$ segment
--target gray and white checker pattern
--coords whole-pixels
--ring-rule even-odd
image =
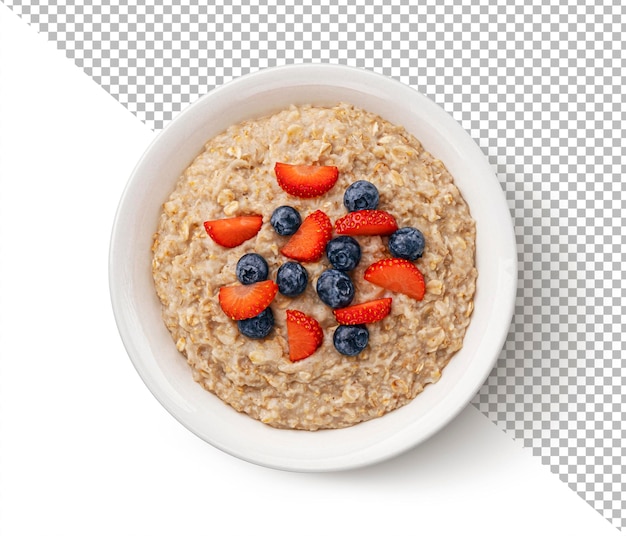
[[[185,105],[216,86],[242,74],[278,64],[307,61],[324,61],[368,68],[397,79],[423,92],[452,114],[473,136],[495,167],[514,218],[520,263],[517,301],[512,325],[498,364],[472,404],[527,447],[589,503],[621,530],[626,524],[626,440],[626,359],[624,355],[624,226],[624,86],[624,9],[621,0],[585,2],[538,0],[469,0],[453,7],[452,2],[400,0],[386,6],[375,5],[374,0],[320,1],[301,7],[263,2],[169,5],[128,5],[106,1],[100,5],[14,0],[4,0],[7,5],[46,36],[134,114],[156,131],[162,128]]]

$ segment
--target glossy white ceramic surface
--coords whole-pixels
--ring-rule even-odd
[[[110,248],[109,275],[112,304],[120,335],[137,372],[160,403],[182,424],[210,444],[244,460],[274,468],[299,471],[326,471],[353,468],[379,462],[417,445],[441,429],[469,403],[490,372],[502,348],[512,316],[517,284],[516,248],[512,222],[503,191],[483,152],[452,117],[429,99],[401,83],[369,71],[337,65],[307,64],[272,68],[247,75],[214,90],[184,110],[156,138],[139,161],[123,193],[114,222]],[[430,152],[445,163],[469,205],[477,226],[477,267],[479,272],[473,317],[462,349],[445,369],[439,382],[430,386],[411,403],[383,417],[342,430],[307,432],[274,429],[233,410],[193,381],[190,370],[177,351],[161,319],[160,307],[151,278],[151,244],[160,209],[182,171],[200,151],[204,143],[233,123],[271,113],[292,104],[308,103],[330,105],[342,100],[364,108],[406,128],[417,137]]]

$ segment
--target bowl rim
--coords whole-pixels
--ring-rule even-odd
[[[213,446],[238,458],[263,466],[277,469],[304,472],[316,472],[352,469],[381,462],[404,452],[431,437],[447,425],[469,404],[492,370],[504,345],[513,314],[517,289],[517,258],[514,227],[504,193],[487,158],[465,130],[442,108],[417,90],[394,79],[364,68],[330,63],[296,63],[261,69],[236,78],[210,91],[185,107],[163,130],[156,135],[141,156],[123,189],[115,215],[111,232],[108,257],[110,295],[115,321],[127,354],[144,383],[165,409],[190,431]],[[426,426],[419,431],[397,431],[375,448],[368,446],[359,455],[349,456],[343,455],[311,460],[299,456],[289,459],[263,455],[233,446],[209,436],[187,420],[178,410],[181,401],[173,402],[170,394],[159,387],[133,340],[134,335],[129,327],[128,309],[131,291],[122,284],[128,275],[130,259],[125,259],[126,266],[121,266],[119,257],[120,241],[124,233],[124,220],[129,208],[129,194],[135,182],[160,146],[173,136],[185,137],[184,128],[179,128],[201,108],[235,91],[252,91],[260,85],[273,83],[278,79],[293,84],[318,85],[330,88],[339,80],[358,91],[390,89],[429,109],[441,122],[442,131],[456,141],[455,151],[468,154],[480,165],[485,181],[491,181],[490,187],[502,216],[499,234],[502,250],[502,276],[497,297],[498,318],[493,320],[498,328],[496,334],[492,334],[488,347],[490,354],[482,360],[480,369],[467,371],[463,391],[448,398],[439,418],[421,423]],[[342,430],[327,430],[313,433],[328,435]],[[377,420],[383,421],[389,414]]]

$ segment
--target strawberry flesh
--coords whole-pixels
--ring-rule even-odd
[[[270,305],[276,295],[278,288],[277,284],[273,281],[269,280],[259,282],[247,285],[239,284],[220,288],[218,298],[221,307],[225,314],[234,320],[242,320],[254,317],[258,315]]]
[[[300,262],[311,262],[319,260],[325,252],[326,245],[330,240],[332,236],[332,223],[326,214],[319,209],[305,218],[300,227],[291,237],[287,243],[281,248],[281,253],[287,257]]]
[[[262,215],[248,215],[222,219],[205,221],[204,226],[207,233],[216,243],[224,247],[231,248],[235,247],[252,238],[258,233],[262,225]]]
[[[278,184],[283,190],[291,195],[302,198],[311,198],[321,196],[330,190],[336,184],[338,177],[338,168],[334,166],[308,165],[294,165],[279,162],[275,164],[275,173]]]
[[[382,298],[334,310],[333,313],[338,323],[345,325],[354,325],[372,323],[379,321],[386,317],[391,311],[392,298]]]
[[[321,345],[323,340],[323,331],[319,323],[313,318],[297,310],[286,310],[286,317],[287,333],[289,349],[289,357],[292,362],[298,361],[308,357],[314,353]]]
[[[389,235],[398,230],[398,225],[394,217],[388,212],[381,210],[359,210],[351,212],[340,218],[335,223],[336,234],[353,236],[360,235]]]
[[[391,291],[404,294],[417,300],[422,300],[425,293],[425,283],[423,275],[417,267],[411,262],[405,259],[395,258],[389,258],[375,262],[366,269],[364,274],[364,278],[371,283]]]

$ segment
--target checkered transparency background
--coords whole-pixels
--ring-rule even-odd
[[[621,0],[588,2],[563,0],[472,0],[454,7],[439,0],[401,0],[382,7],[371,0],[339,4],[334,0],[316,0],[309,7],[278,4],[164,5],[160,2],[125,6],[108,0],[99,5],[11,0],[4,2],[57,46],[150,128],[160,131],[180,109],[211,89],[241,75],[273,65],[307,61],[339,63],[371,69],[417,88],[453,115],[479,144],[496,170],[510,207],[518,243],[520,281],[512,325],[497,365],[472,404],[541,459],[543,463],[618,528],[626,527],[626,481],[624,321],[624,181],[625,115],[624,104],[624,8]]]

